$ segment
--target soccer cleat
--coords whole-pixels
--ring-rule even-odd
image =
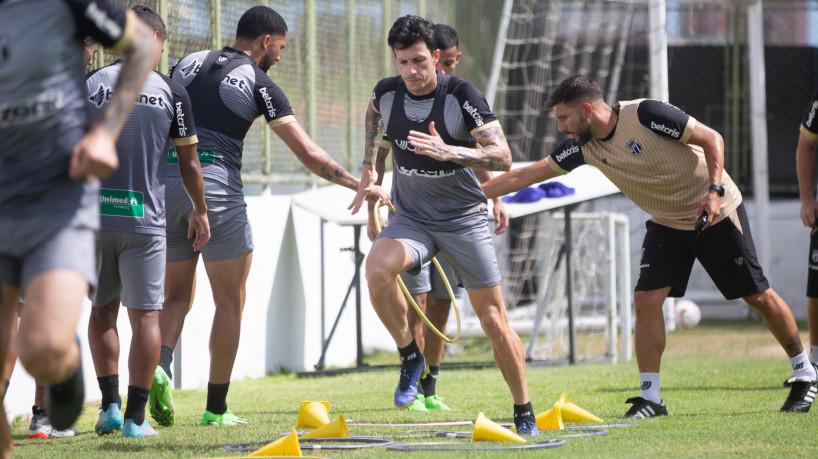
[[[111,403],[106,411],[100,406],[100,411],[98,420],[95,426],[95,432],[100,436],[122,430],[123,426],[123,418],[119,406],[115,403]]]
[[[786,412],[808,412],[810,409],[818,393],[818,376],[816,379],[811,381],[803,378],[792,378],[793,380],[789,394],[785,402],[779,411]],[[818,372],[818,367],[815,368]]]
[[[158,436],[160,433],[153,429],[145,419],[141,425],[136,425],[132,419],[125,419],[124,426],[122,429],[122,437],[127,438],[142,438],[152,436]]]
[[[33,439],[33,438],[46,439],[71,437],[77,435],[78,431],[74,428],[70,428],[62,430],[58,430],[54,429],[46,415],[42,414],[34,414],[32,417],[28,432],[28,438]]]
[[[71,427],[79,416],[82,410],[85,394],[81,357],[77,368],[66,381],[48,387],[46,406],[46,411],[49,415],[52,427],[57,430],[65,430]],[[77,344],[79,348],[79,341],[77,337]]]
[[[411,363],[402,363],[399,381],[394,394],[394,404],[398,407],[403,408],[408,406],[417,399],[419,381],[427,376],[430,371],[425,358],[421,353],[420,358]]]
[[[407,411],[418,412],[428,412],[427,408],[425,404],[425,395],[418,393],[416,398],[406,409]]]
[[[250,423],[247,419],[240,418],[233,413],[229,409],[224,413],[218,415],[206,410],[204,413],[202,420],[202,425],[206,426],[211,425],[242,425]]]
[[[668,415],[668,412],[663,401],[658,404],[647,400],[641,397],[634,397],[627,399],[625,403],[632,403],[633,405],[626,413],[624,417],[627,418],[637,418],[637,419]]]
[[[539,432],[535,417],[529,413],[528,415],[517,417],[516,415],[514,420],[516,433],[520,435],[524,435],[532,437],[536,437]]]
[[[795,376],[791,376],[793,377],[790,377],[783,382],[783,386],[786,387],[791,387],[796,380],[797,379]]]
[[[155,372],[150,391],[149,402],[149,407],[151,415],[156,422],[162,426],[168,427],[173,425],[175,421],[175,413],[172,400],[171,380],[161,366],[157,366]]]
[[[444,403],[442,398],[436,395],[431,396],[425,397],[425,406],[428,410],[432,410],[449,411],[452,409]]]

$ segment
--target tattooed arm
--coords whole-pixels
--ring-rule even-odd
[[[159,45],[150,28],[134,15],[129,14],[126,28],[128,39],[122,53],[122,67],[111,98],[97,121],[73,148],[69,168],[69,176],[73,179],[97,177],[105,178],[113,172],[118,166],[115,143],[124,124],[153,65]]]
[[[428,156],[440,161],[451,161],[455,163],[476,169],[491,171],[508,171],[511,167],[511,156],[510,149],[501,126],[495,122],[491,123],[485,128],[474,133],[477,144],[477,149],[448,145],[444,143],[432,122],[430,126],[430,134],[412,130],[409,134],[408,139],[415,148],[416,153]]]
[[[357,195],[348,208],[352,210],[352,214],[357,213],[365,200],[370,202],[374,207],[374,202],[380,199],[387,205],[391,205],[390,197],[388,193],[380,187],[385,167],[385,160],[390,150],[380,143],[384,130],[381,114],[374,106],[374,102],[370,101],[367,110],[365,121],[365,149],[363,163],[363,170]]]
[[[275,126],[273,130],[296,156],[301,163],[312,173],[326,180],[353,190],[358,190],[358,180],[353,177],[323,149],[315,143],[303,129],[297,121]]]

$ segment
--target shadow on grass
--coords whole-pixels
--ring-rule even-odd
[[[661,392],[690,391],[700,391],[704,392],[711,391],[721,391],[760,392],[781,391],[783,387],[779,386],[749,387],[723,386],[713,386],[701,385],[697,386],[689,385],[691,386],[679,387],[670,386],[661,388]],[[595,390],[600,392],[615,393],[626,393],[640,390],[635,384],[633,387],[603,387]]]

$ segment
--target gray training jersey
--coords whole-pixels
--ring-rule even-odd
[[[226,46],[223,50],[201,51],[187,56],[178,62],[170,72],[171,78],[184,86],[190,96],[198,129],[199,142],[198,147],[203,176],[219,181],[238,194],[242,192],[241,170],[243,141],[247,132],[256,118],[263,115],[271,129],[295,121],[289,101],[283,92],[255,63],[248,54]],[[170,178],[179,176],[178,166],[171,164],[167,171]]]
[[[126,232],[165,236],[165,186],[168,148],[171,140],[175,146],[189,145],[197,142],[191,105],[186,91],[182,86],[157,72],[151,72],[141,90],[135,105],[116,143],[120,166],[114,173],[102,182],[99,197],[102,230]],[[113,93],[113,88],[121,69],[120,62],[111,65],[90,73],[86,81],[88,93],[86,100],[92,120],[98,118]]]
[[[374,106],[381,114],[392,152],[393,168],[392,201],[398,213],[424,224],[431,229],[443,231],[465,228],[474,225],[485,225],[487,217],[487,200],[472,169],[449,161],[440,161],[415,153],[407,138],[408,130],[415,130],[430,133],[429,126],[433,120],[439,134],[447,144],[475,148],[474,134],[487,128],[499,126],[484,97],[473,85],[458,77],[438,74],[437,88],[429,95],[416,97],[408,92],[400,76],[383,79],[377,84],[372,96]]]
[[[82,217],[75,217],[78,208],[93,205],[96,200],[97,186],[84,181],[72,181],[67,174],[71,150],[85,133],[89,126],[85,103],[86,96],[83,55],[83,38],[88,35],[97,38],[104,47],[126,43],[129,35],[125,10],[101,0],[0,0],[0,253],[17,242],[10,235],[19,234],[21,221],[43,229],[43,235],[26,234],[22,237],[45,237],[75,218],[80,218],[82,225],[96,229],[99,223],[94,213],[84,213]]]

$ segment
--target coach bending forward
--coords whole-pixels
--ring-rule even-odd
[[[559,130],[571,136],[542,161],[510,172],[483,185],[487,197],[500,196],[568,172],[584,164],[596,166],[632,201],[651,216],[643,244],[640,272],[634,295],[636,315],[635,343],[642,393],[625,401],[633,404],[624,417],[643,418],[668,414],[659,390],[660,361],[666,343],[662,306],[666,296],[679,297],[684,295],[694,259],[698,259],[726,299],[741,298],[757,310],[789,357],[794,371],[794,384],[781,412],[807,412],[810,408],[818,387],[818,377],[804,350],[790,309],[769,285],[758,262],[740,192],[723,168],[723,141],[721,135],[672,105],[649,99],[624,101],[612,107],[604,103],[598,83],[586,77],[574,76],[562,81],[546,102],[546,106],[553,109]],[[696,222],[706,214],[707,220],[700,235],[696,230]]]

